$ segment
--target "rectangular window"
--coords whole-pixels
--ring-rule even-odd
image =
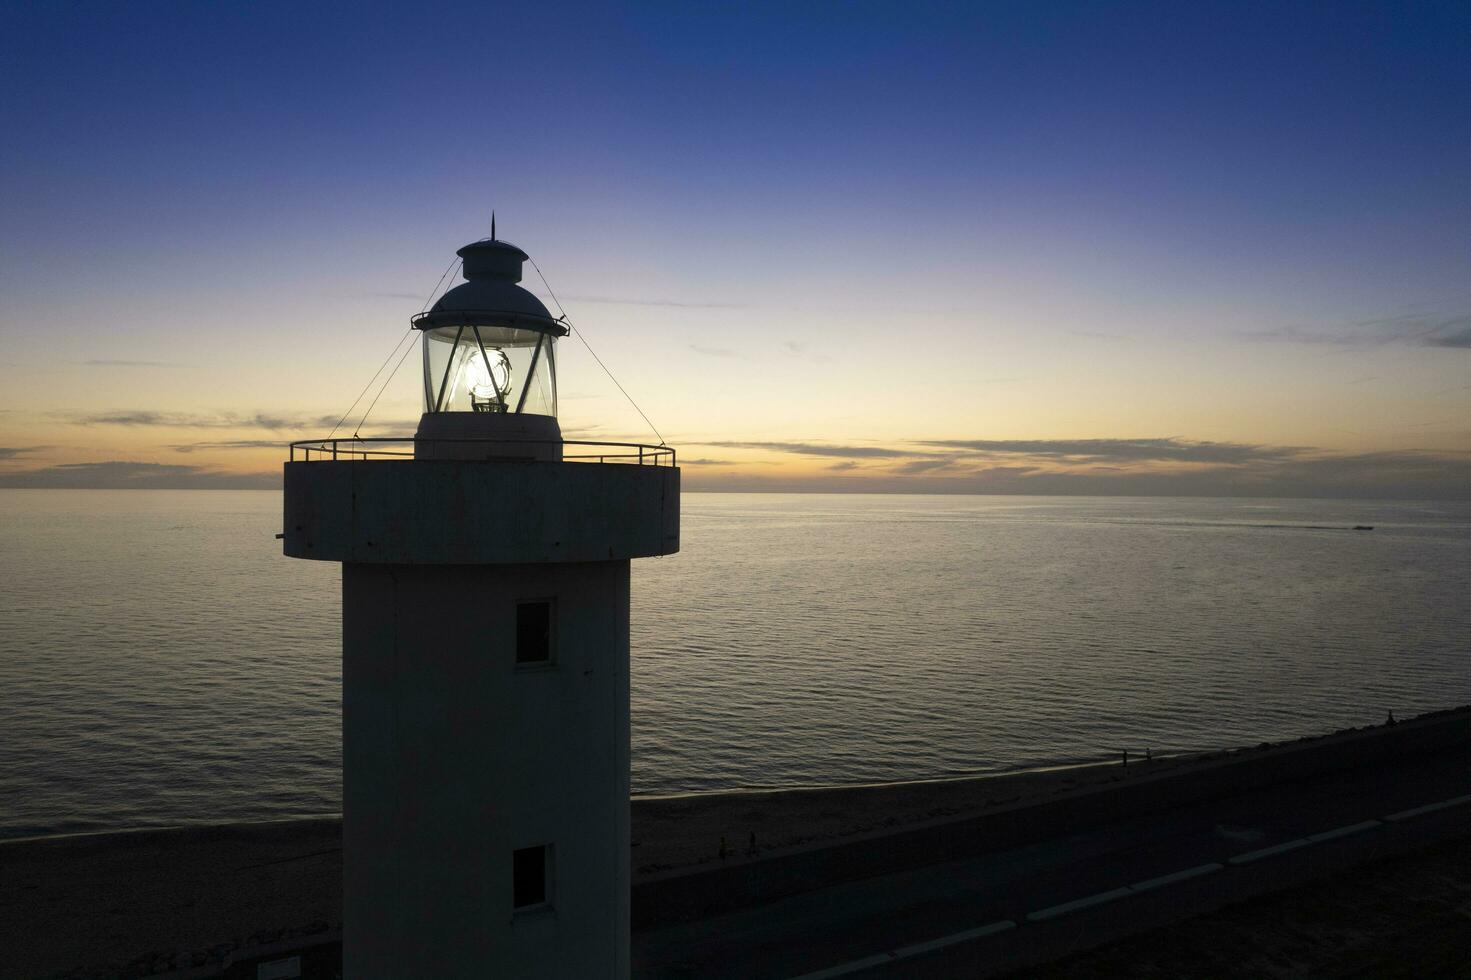
[[[513,851],[513,909],[518,911],[549,904],[548,877],[550,859],[550,845],[539,845]]]
[[[515,661],[517,665],[544,664],[552,662],[553,642],[553,602],[549,599],[519,601],[516,608],[516,656]]]

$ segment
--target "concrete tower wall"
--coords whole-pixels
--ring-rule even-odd
[[[387,460],[331,460],[285,463],[284,553],[290,557],[357,563],[420,564],[468,564],[601,561],[671,554],[679,550],[680,469],[666,465],[427,459]],[[492,421],[506,416],[482,415]]]
[[[626,977],[629,972],[629,562],[462,565],[343,564],[344,883],[345,975],[352,977]],[[516,602],[553,599],[553,661],[547,665],[516,664]],[[512,851],[551,844],[548,902],[544,908],[513,912]]]

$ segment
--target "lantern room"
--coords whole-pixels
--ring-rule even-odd
[[[553,318],[539,299],[519,285],[527,254],[516,246],[491,238],[458,249],[466,281],[446,292],[430,310],[413,318],[412,325],[423,333],[424,413],[482,413],[557,416],[555,341],[569,332],[563,323]]]

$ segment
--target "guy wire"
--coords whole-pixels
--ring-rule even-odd
[[[370,413],[408,355],[414,348],[412,342],[403,352],[393,370],[383,384],[355,428],[353,435],[354,439],[358,438],[358,432]]]
[[[330,440],[367,393],[389,362],[398,353],[400,346],[413,333],[412,324],[400,338],[378,369],[333,428],[326,439]],[[434,300],[445,280],[457,262],[461,261],[458,257],[451,261],[431,292],[419,312],[422,314]],[[366,418],[366,412],[354,432],[354,438]]]
[[[389,385],[404,361],[413,349],[414,344],[410,343],[398,360],[393,369],[386,378],[356,426],[352,437],[357,439],[358,433],[378,401]],[[461,260],[457,257],[449,265],[421,309],[421,314],[429,308],[438,293],[440,287],[451,272]],[[414,329],[411,324],[410,333]]]
[[[575,326],[566,315],[564,308],[536,262],[528,256],[529,260],[540,278],[549,295],[557,306],[560,314],[560,320],[569,326],[610,379],[648,425],[660,441],[659,446],[668,445],[657,428],[617,379],[601,360],[587,341],[582,331]]]

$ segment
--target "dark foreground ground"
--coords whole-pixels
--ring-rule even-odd
[[[1241,903],[1042,967],[1009,974],[1009,980],[1083,980],[1087,978],[1120,977],[1183,980],[1190,978],[1321,978],[1335,980],[1406,980],[1471,978],[1471,838],[1464,837],[1417,853],[1329,876],[1308,885]]]
[[[1471,745],[1458,744],[1431,755],[1404,755],[1384,764],[1322,770],[1318,751],[1292,753],[1284,778],[1251,785],[1240,779],[1268,768],[1268,757],[1249,759],[1195,781],[1184,774],[1079,796],[1060,814],[1060,800],[1038,801],[1022,812],[1023,827],[991,819],[959,822],[980,826],[976,848],[947,826],[903,831],[864,842],[882,858],[882,847],[920,855],[906,840],[929,843],[929,857],[948,847],[946,860],[904,863],[873,875],[848,877],[752,906],[724,909],[635,931],[634,976],[658,980],[780,977],[825,980],[835,977],[979,977],[1036,965],[1152,929],[1165,936],[1182,921],[1353,868],[1381,862],[1387,866],[1471,832]],[[1218,967],[1238,954],[1225,944],[1202,960]],[[1182,780],[1203,792],[1231,782],[1229,792],[1178,793]],[[1342,746],[1365,750],[1364,737]],[[850,851],[848,845],[831,845],[827,853]],[[801,863],[777,861],[800,874]],[[1396,741],[1382,736],[1376,748]]]
[[[1027,976],[1457,976],[1467,961],[1467,883],[1471,870],[1471,807],[1459,805],[1404,822],[1381,819],[1393,811],[1471,793],[1471,716],[1460,710],[1400,725],[1212,756],[948,782],[634,801],[635,971],[645,977],[849,975],[973,976],[1099,944],[1171,919],[1207,913]],[[306,949],[305,976],[333,976],[340,925],[340,821],[320,819],[0,843],[0,977],[255,976],[258,962]],[[1220,872],[1043,923],[1029,922],[1026,912],[1205,862],[1221,863]],[[1228,868],[1230,858],[1369,818],[1375,826],[1280,856]],[[1352,884],[1320,884],[1219,909],[1265,890],[1295,887],[1352,865]],[[956,943],[969,927],[1002,919],[1018,924],[1006,936]],[[897,960],[873,951],[911,949],[938,939],[942,950]],[[1391,971],[1413,952],[1422,968]]]

